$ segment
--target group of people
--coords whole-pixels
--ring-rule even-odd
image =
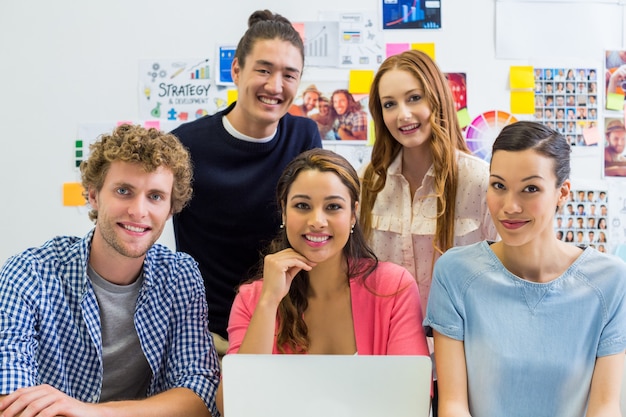
[[[224,412],[218,355],[243,353],[369,355],[433,355],[437,371],[432,414],[442,416],[594,416],[619,414],[619,395],[626,342],[626,266],[614,257],[557,240],[552,230],[556,212],[569,198],[569,145],[561,134],[535,122],[518,122],[505,127],[493,145],[491,165],[471,155],[462,135],[446,78],[430,57],[416,50],[389,57],[377,71],[369,95],[369,109],[377,133],[370,163],[358,171],[342,157],[323,148],[315,121],[290,114],[304,65],[303,41],[286,18],[263,9],[251,15],[232,64],[233,79],[239,90],[238,100],[223,111],[180,126],[170,134],[125,124],[96,142],[80,170],[95,226],[84,238],[60,237],[10,258],[0,272],[0,412],[3,416],[34,415],[93,416],[103,415],[219,415]],[[177,253],[155,243],[172,215]]]
[[[329,100],[313,83],[302,92],[301,104],[292,104],[287,112],[296,116],[308,117],[316,122],[322,139],[327,140],[366,140],[368,129],[368,117],[366,112],[362,110],[361,104],[356,101],[352,93],[345,89],[337,89],[331,95]]]

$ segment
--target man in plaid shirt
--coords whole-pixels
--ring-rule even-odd
[[[176,416],[216,416],[215,395],[219,380],[219,364],[207,323],[207,307],[203,282],[196,263],[189,255],[173,252],[156,242],[170,216],[180,211],[191,196],[191,167],[188,153],[175,136],[139,126],[122,125],[92,145],[89,158],[80,165],[84,194],[91,207],[90,217],[96,225],[85,237],[56,237],[41,246],[11,257],[0,271],[0,412],[5,417],[22,415],[80,416],[125,415]]]

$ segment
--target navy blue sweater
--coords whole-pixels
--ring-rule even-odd
[[[182,125],[172,132],[189,149],[194,167],[193,196],[189,205],[173,218],[177,250],[188,253],[197,260],[205,283],[209,312],[209,329],[227,339],[228,319],[236,288],[242,281],[250,277],[251,268],[257,266],[260,251],[277,233],[281,218],[275,195],[276,184],[285,166],[296,156],[306,150],[322,146],[316,123],[312,120],[287,114],[280,120],[275,137],[267,143],[256,143],[240,140],[231,136],[223,126],[222,117],[233,109],[234,103],[228,109]]]

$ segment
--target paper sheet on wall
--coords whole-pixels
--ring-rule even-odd
[[[570,1],[545,2],[513,1],[497,0],[496,5],[496,57],[502,59],[525,59],[541,57],[551,58],[557,56],[564,57],[601,56],[601,52],[609,45],[621,45],[624,39],[623,5],[594,2]]]

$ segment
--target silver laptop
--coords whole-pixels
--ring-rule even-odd
[[[423,356],[298,355],[265,355],[231,354],[224,357],[222,363],[223,378],[224,412],[225,417],[374,417],[386,416],[401,417],[428,417],[430,409],[431,377],[431,357]]]

